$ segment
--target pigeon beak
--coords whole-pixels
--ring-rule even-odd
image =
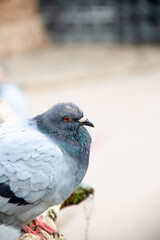
[[[94,127],[93,123],[88,120],[89,119],[82,117],[84,118],[81,118],[77,121],[82,125],[86,125],[87,126]]]

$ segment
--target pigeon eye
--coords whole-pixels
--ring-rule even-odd
[[[64,121],[66,122],[69,122],[70,120],[70,118],[68,117],[64,117]]]

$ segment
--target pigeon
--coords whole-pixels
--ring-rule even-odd
[[[0,224],[11,226],[18,228],[22,226],[25,231],[32,232],[30,228],[25,224],[34,219],[48,208],[54,205],[58,205],[66,200],[78,186],[81,182],[85,175],[88,167],[89,161],[91,138],[85,126],[95,127],[87,118],[84,118],[83,113],[75,104],[69,102],[63,103],[63,102],[54,105],[47,111],[33,118],[7,123],[0,125]]]

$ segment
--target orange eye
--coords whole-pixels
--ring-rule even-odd
[[[68,117],[64,117],[64,121],[66,122],[69,122],[70,120],[70,118]]]

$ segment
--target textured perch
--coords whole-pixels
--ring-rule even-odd
[[[86,184],[81,184],[81,186],[80,184],[78,188],[77,186],[77,188],[65,202],[60,205],[60,209],[62,209],[68,206],[75,205],[80,203],[86,199],[91,195],[94,195],[94,189],[90,186],[84,185]]]
[[[82,202],[89,197],[94,195],[94,189],[90,186],[83,184],[81,184],[71,195],[65,202],[58,206],[52,207],[48,209],[42,214],[43,216],[43,222],[47,223],[48,224],[57,231],[58,231],[57,227],[56,226],[56,222],[57,216],[59,211],[64,208],[69,206],[76,205]],[[61,234],[54,236],[49,235],[48,233],[41,229],[39,233],[45,240],[64,240],[64,236]],[[40,237],[29,233],[24,233],[19,237],[15,240],[40,240]]]

